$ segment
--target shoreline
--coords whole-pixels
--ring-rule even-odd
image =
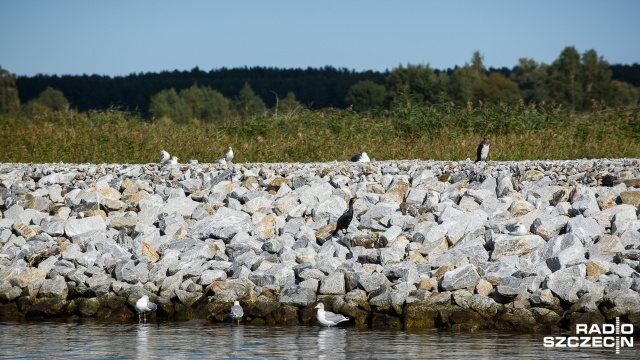
[[[358,327],[419,329],[439,327],[463,331],[482,329],[546,332],[575,330],[576,324],[601,324],[619,319],[640,327],[640,159],[581,159],[492,162],[412,160],[371,162],[275,163],[174,165],[144,164],[0,164],[0,319],[85,317],[102,319],[135,320],[134,302],[145,293],[159,306],[149,319],[201,319],[223,323],[234,300],[239,300],[245,311],[245,324],[315,324],[314,306],[320,300],[328,310],[344,314]],[[345,236],[328,237],[351,196],[357,197],[354,218]],[[523,230],[513,229],[517,222]]]

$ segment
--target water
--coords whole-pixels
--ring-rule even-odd
[[[27,359],[82,359],[86,358],[185,359],[203,358],[214,359],[414,359],[444,358],[463,359],[563,358],[572,359],[578,358],[595,359],[603,358],[620,359],[627,358],[638,359],[640,352],[635,348],[622,349],[618,356],[614,349],[572,348],[543,348],[543,335],[503,333],[490,331],[470,333],[430,330],[409,333],[404,331],[358,330],[352,327],[325,328],[317,326],[257,326],[230,324],[212,324],[200,321],[151,323],[116,323],[85,320],[78,322],[32,322],[0,323],[0,358]]]

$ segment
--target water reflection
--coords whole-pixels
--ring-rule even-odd
[[[318,359],[346,359],[346,338],[347,334],[346,329],[334,327],[324,327],[319,330],[317,335],[318,355]]]
[[[637,343],[635,349],[623,349],[618,356],[613,349],[568,349],[546,348],[542,346],[543,335],[509,334],[496,332],[458,333],[445,331],[429,330],[416,332],[359,330],[352,327],[278,326],[252,326],[248,325],[212,324],[202,321],[124,324],[91,320],[67,323],[39,322],[0,323],[0,358],[58,359],[114,358],[161,359],[186,359],[203,358],[226,359],[391,359],[462,358],[479,359],[552,358],[594,358],[637,359]]]

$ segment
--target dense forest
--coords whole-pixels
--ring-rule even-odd
[[[565,48],[552,64],[539,63],[532,59],[523,58],[512,68],[484,68],[482,53],[476,52],[465,66],[442,70],[434,69],[427,65],[402,65],[385,72],[368,71],[360,72],[332,67],[299,69],[283,69],[262,67],[203,70],[196,67],[190,71],[165,71],[158,73],[141,73],[115,77],[95,75],[58,75],[14,76],[9,69],[0,69],[0,113],[17,113],[29,115],[44,107],[56,110],[73,109],[79,111],[118,109],[137,113],[145,119],[167,117],[176,122],[187,122],[195,119],[210,123],[230,117],[241,118],[261,113],[267,109],[285,111],[306,108],[311,109],[334,108],[375,113],[398,104],[430,104],[448,102],[459,104],[497,103],[514,104],[518,102],[561,104],[571,110],[579,111],[591,108],[594,104],[609,105],[636,103],[640,97],[640,65],[610,65],[592,49],[581,54],[572,46]]]

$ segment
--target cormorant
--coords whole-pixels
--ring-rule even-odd
[[[347,231],[348,227],[352,220],[354,211],[353,206],[357,199],[353,196],[349,201],[349,205],[347,211],[340,216],[337,221],[336,227],[331,236],[336,236],[340,230]]]

